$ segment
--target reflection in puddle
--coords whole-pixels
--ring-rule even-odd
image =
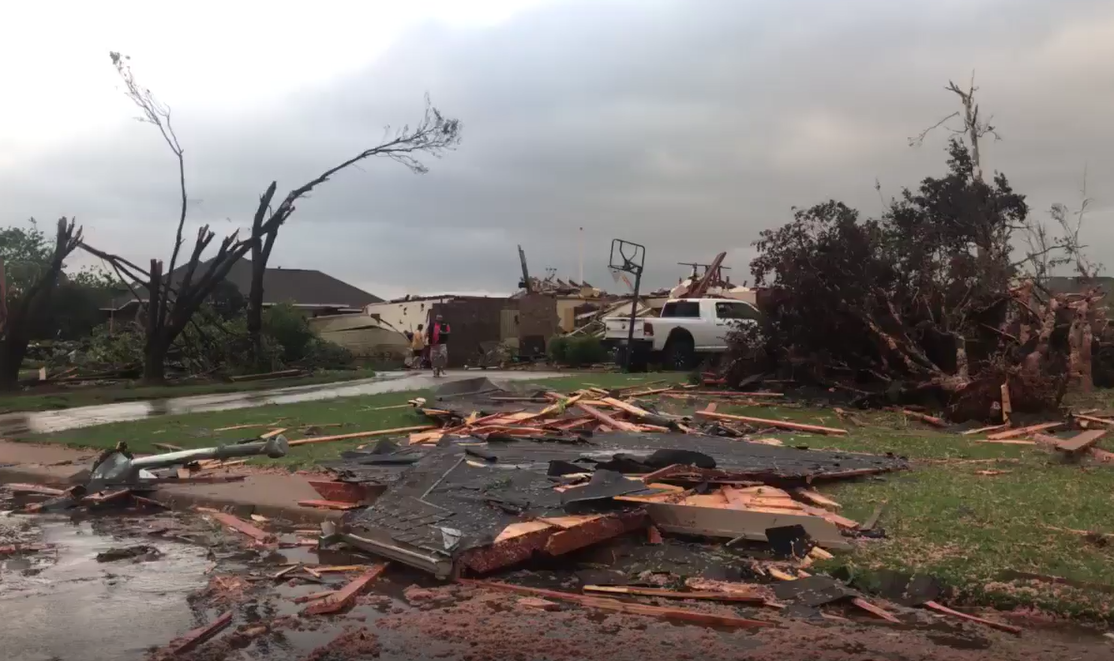
[[[209,567],[204,548],[159,540],[151,543],[163,554],[158,560],[135,562],[128,560],[98,564],[96,554],[122,545],[122,541],[97,531],[93,522],[72,523],[66,519],[38,517],[43,543],[54,545],[54,549],[21,559],[28,565],[22,570],[7,564],[0,582],[0,610],[4,615],[3,658],[7,661],[40,661],[53,658],[92,661],[140,658],[149,647],[162,645],[196,624],[185,596],[206,584],[205,570]]]

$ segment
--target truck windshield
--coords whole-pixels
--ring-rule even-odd
[[[680,317],[687,318],[700,318],[699,307],[699,302],[677,301],[679,302],[668,302],[664,305],[660,316],[663,318],[676,318]]]

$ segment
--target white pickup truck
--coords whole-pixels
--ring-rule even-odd
[[[733,328],[743,324],[757,324],[760,313],[753,305],[739,300],[719,298],[701,298],[697,299],[676,299],[666,302],[658,318],[636,318],[633,339],[631,343],[632,363],[643,363],[660,359],[665,368],[686,370],[696,366],[700,354],[723,353],[727,348],[726,336]],[[604,345],[611,348],[627,349],[630,319],[626,316],[605,317]]]

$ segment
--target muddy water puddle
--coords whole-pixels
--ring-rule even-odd
[[[3,615],[4,658],[9,661],[33,661],[81,659],[87,661],[141,658],[149,647],[162,644],[194,624],[194,618],[185,597],[205,584],[205,571],[210,567],[205,548],[167,540],[145,539],[140,541],[156,548],[159,555],[155,559],[97,562],[98,554],[138,541],[114,536],[99,520],[71,521],[66,517],[35,517],[37,542],[52,546],[46,551],[7,560],[0,574],[0,611]],[[18,517],[3,515],[9,524]]]

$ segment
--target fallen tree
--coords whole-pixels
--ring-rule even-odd
[[[731,339],[732,357],[729,380],[738,383],[749,373],[778,369],[790,372],[794,380],[844,388],[860,395],[865,402],[926,401],[945,408],[953,420],[1000,418],[1004,383],[1014,411],[1043,410],[1057,405],[1069,384],[1084,390],[1092,386],[1091,351],[1095,339],[1107,328],[1098,287],[1071,294],[1053,293],[1032,266],[1048,253],[1071,254],[1079,244],[1060,240],[1015,262],[1012,255],[1015,238],[1033,228],[1024,196],[1014,191],[1002,173],[986,182],[971,152],[958,137],[949,142],[948,171],[944,177],[924,179],[916,190],[905,190],[878,219],[862,219],[858,212],[835,200],[796,211],[792,223],[761,233],[752,270],[757,285],[770,287],[761,334],[736,332]]]

